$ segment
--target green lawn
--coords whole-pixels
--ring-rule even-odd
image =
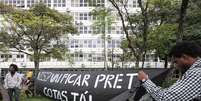
[[[20,101],[52,101],[52,100],[42,97],[29,97],[31,98],[24,97],[26,98],[21,98],[22,100]]]
[[[43,97],[32,97],[28,98],[22,97],[24,98],[21,97],[20,101],[54,101]],[[2,101],[1,98],[0,101]]]

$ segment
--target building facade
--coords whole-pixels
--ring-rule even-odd
[[[120,48],[121,44],[121,41],[124,37],[124,33],[122,29],[121,21],[114,9],[114,24],[106,29],[106,38],[110,40],[105,41],[101,34],[94,34],[98,31],[93,27],[93,23],[96,19],[96,17],[92,16],[90,12],[95,8],[92,4],[96,4],[96,6],[105,7],[107,8],[112,6],[108,0],[91,0],[91,2],[88,0],[0,0],[2,3],[10,5],[23,9],[28,9],[33,6],[39,2],[42,2],[52,9],[55,9],[62,13],[69,13],[73,16],[74,20],[74,24],[75,24],[78,30],[78,35],[68,35],[69,38],[65,37],[61,38],[66,41],[65,42],[66,47],[70,50],[71,55],[73,62],[72,64],[65,61],[59,61],[55,59],[51,59],[45,60],[39,64],[41,68],[65,68],[69,67],[74,68],[103,68],[105,63],[109,69],[110,68],[125,67],[129,68],[134,66],[135,62],[123,63],[120,57],[123,53],[122,49]],[[29,68],[33,68],[33,63],[26,54],[18,52],[13,52],[11,53],[1,53],[0,58],[1,63],[0,64],[1,68],[6,68],[11,63],[17,63],[20,67]],[[163,65],[158,58],[154,59],[155,58],[154,54],[148,54],[146,60],[148,61],[144,64],[151,67],[163,67]],[[137,4],[137,0],[128,0],[128,5],[127,5],[131,12],[136,13],[139,9]],[[107,57],[105,61],[104,52],[106,52]],[[106,45],[104,48],[104,44]],[[106,51],[103,50],[106,49]]]

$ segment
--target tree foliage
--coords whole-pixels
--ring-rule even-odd
[[[107,31],[109,27],[111,27],[114,22],[114,18],[112,13],[111,10],[107,9],[104,7],[96,7],[98,8],[94,8],[90,13],[97,19],[93,22],[92,26],[95,27],[96,31],[97,29],[96,33],[93,34],[101,34],[103,35],[103,39],[105,34],[106,34],[106,29]]]
[[[76,31],[72,23],[72,17],[67,14],[63,14],[51,9],[47,7],[43,4],[39,4],[29,10],[20,10],[16,9],[12,12],[8,14],[4,17],[6,22],[8,23],[8,25],[4,27],[3,31],[1,32],[0,37],[1,43],[10,48],[13,48],[20,52],[22,52],[29,55],[33,58],[35,65],[36,70],[38,70],[39,66],[39,62],[43,60],[41,60],[41,56],[51,57],[58,58],[64,58],[67,51],[67,47],[62,43],[61,38],[61,37],[70,33],[75,33]]]
[[[176,35],[174,34],[176,30],[177,27],[176,24],[162,24],[152,31],[151,32],[149,35],[149,41],[150,45],[149,43],[150,50],[154,51],[157,56],[161,58],[159,59],[165,59],[165,58],[168,54],[170,50],[170,49],[173,45],[174,44],[176,39]]]
[[[127,42],[125,42],[129,44],[125,44],[128,46],[122,46],[125,48],[129,48],[133,55],[136,62],[137,63],[141,60],[144,64],[145,58],[146,53],[147,55],[147,51],[153,50],[154,49],[149,47],[153,45],[154,44],[151,44],[148,37],[153,36],[154,30],[159,29],[161,28],[156,28],[164,24],[173,24],[173,27],[177,19],[178,5],[180,3],[175,0],[138,0],[138,4],[140,9],[137,13],[131,13],[128,11],[132,11],[128,8],[128,0],[109,0],[112,4],[116,10],[117,10],[122,22],[124,32],[126,35]],[[153,41],[155,40],[151,41],[151,42],[155,42]],[[138,66],[138,64],[135,65]],[[148,35],[151,34],[153,35]]]
[[[128,42],[128,46],[127,46],[133,54],[136,60],[136,67],[139,67],[139,61],[142,60],[144,65],[145,55],[147,51],[147,39],[148,31],[150,26],[149,13],[150,9],[148,9],[150,5],[148,4],[151,2],[147,1],[143,1],[142,3],[142,0],[138,0],[139,8],[140,8],[140,12],[136,13],[131,13],[129,12],[128,3],[129,3],[128,0],[109,0],[109,1],[113,6],[117,12],[121,20],[121,25],[122,23],[123,30],[126,36],[126,38]],[[143,65],[142,66],[143,68]]]
[[[201,45],[201,18],[200,20],[201,16],[201,11],[200,13],[201,7],[201,1],[199,0],[193,0],[189,2],[189,8],[187,9],[186,22],[184,25],[184,40],[186,40],[195,41]]]
[[[3,22],[3,17],[4,15],[13,11],[13,8],[10,6],[4,5],[4,4],[0,2],[0,4],[0,32],[2,28],[1,27],[3,27],[4,23]],[[10,101],[9,95],[8,94],[6,90],[3,86],[2,82],[0,82],[0,92],[2,97],[2,101]],[[5,53],[7,52],[4,44],[0,43],[0,51],[1,51]]]
[[[127,11],[131,11],[128,7],[126,3],[129,0],[109,0],[113,5],[116,9],[121,18],[123,27],[124,31],[126,35],[127,42],[122,42],[128,44],[123,44],[121,45],[126,45],[128,46],[123,46],[123,48],[129,48],[136,62],[138,61],[142,61],[142,63],[145,59],[145,55],[148,53],[146,52],[150,53],[155,52],[157,56],[161,57],[162,58],[167,57],[167,54],[170,47],[175,41],[175,36],[177,35],[178,29],[175,29],[179,26],[178,22],[180,17],[180,10],[182,2],[181,0],[142,0],[144,1],[138,0],[138,4],[140,9],[137,13],[131,13]],[[123,23],[128,22],[127,24],[123,24]],[[184,10],[186,9],[185,7]],[[183,22],[183,17],[182,20]]]
[[[155,9],[153,11],[153,15],[152,15],[155,21],[155,26],[150,30],[150,34],[148,38],[149,40],[149,49],[150,51],[155,53],[156,55],[157,56],[161,58],[159,59],[165,60],[165,66],[163,67],[167,67],[168,58],[168,54],[171,47],[175,42],[176,38],[177,26],[178,26],[177,22],[180,2],[176,1],[168,0],[153,0],[152,3]]]
[[[180,9],[178,23],[178,30],[176,34],[177,36],[177,41],[182,41],[184,36],[184,25],[186,21],[186,15],[189,3],[189,0],[181,0],[181,4]]]
[[[93,23],[92,25],[96,31],[97,32],[93,34],[101,34],[102,38],[104,41],[104,68],[106,68],[107,70],[108,64],[107,65],[108,60],[108,56],[107,43],[110,38],[107,34],[109,30],[114,22],[114,17],[111,15],[113,15],[110,9],[106,9],[105,7],[97,7],[95,8],[90,12],[96,19]],[[112,67],[114,66],[113,64],[113,60],[112,63]],[[114,58],[112,57],[111,57],[112,59]]]
[[[1,15],[4,14],[8,13],[13,11],[13,8],[11,6],[7,5],[4,5],[1,1],[0,4],[0,13]]]

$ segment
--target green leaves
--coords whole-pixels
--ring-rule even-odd
[[[51,57],[56,58],[63,59],[67,51],[67,47],[63,47],[65,46],[60,42],[60,38],[65,35],[73,33],[76,33],[76,30],[72,23],[72,17],[67,14],[60,13],[47,7],[43,4],[40,3],[34,7],[29,10],[16,10],[12,12],[5,16],[5,21],[10,24],[8,25],[10,26],[4,26],[8,29],[3,31],[5,32],[1,32],[0,38],[2,43],[6,46],[10,48],[16,48],[18,51],[23,52],[27,54],[32,56],[34,59],[34,61],[39,62],[40,58]]]
[[[0,14],[6,14],[12,12],[14,10],[11,6],[5,5],[4,4],[0,2]]]
[[[176,41],[176,37],[175,33],[177,26],[178,25],[172,24],[163,24],[157,27],[150,33],[148,37],[149,41],[148,43],[149,43],[150,50],[155,50],[156,53],[159,57],[164,58],[165,56],[166,55],[167,55],[171,47]]]
[[[96,17],[96,19],[93,24],[93,28],[94,26],[97,30],[97,33],[94,34],[105,34],[105,30],[107,30],[106,27],[108,28],[111,27],[111,26],[114,22],[114,17],[112,16],[112,12],[109,10],[103,7],[98,7],[100,8],[96,8],[92,10],[91,15],[94,15],[92,16]]]
[[[201,18],[200,20],[201,16],[201,11],[200,13],[201,7],[201,2],[198,0],[194,0],[190,2],[188,11],[187,12],[186,22],[184,26],[184,40],[188,40],[195,41],[199,43],[201,46]]]

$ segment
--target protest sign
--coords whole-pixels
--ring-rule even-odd
[[[128,69],[124,69],[120,70],[111,70],[103,71],[99,70],[95,71],[90,70],[90,71],[84,70],[86,71],[82,71],[76,70],[78,71],[40,71],[37,77],[36,84],[38,93],[39,93],[50,98],[61,101],[108,101],[113,98],[128,90],[131,90],[135,88],[140,86],[140,82],[137,79],[137,75],[138,70]],[[155,78],[161,74],[163,74],[168,69],[149,69],[145,70],[149,75],[150,79]]]

